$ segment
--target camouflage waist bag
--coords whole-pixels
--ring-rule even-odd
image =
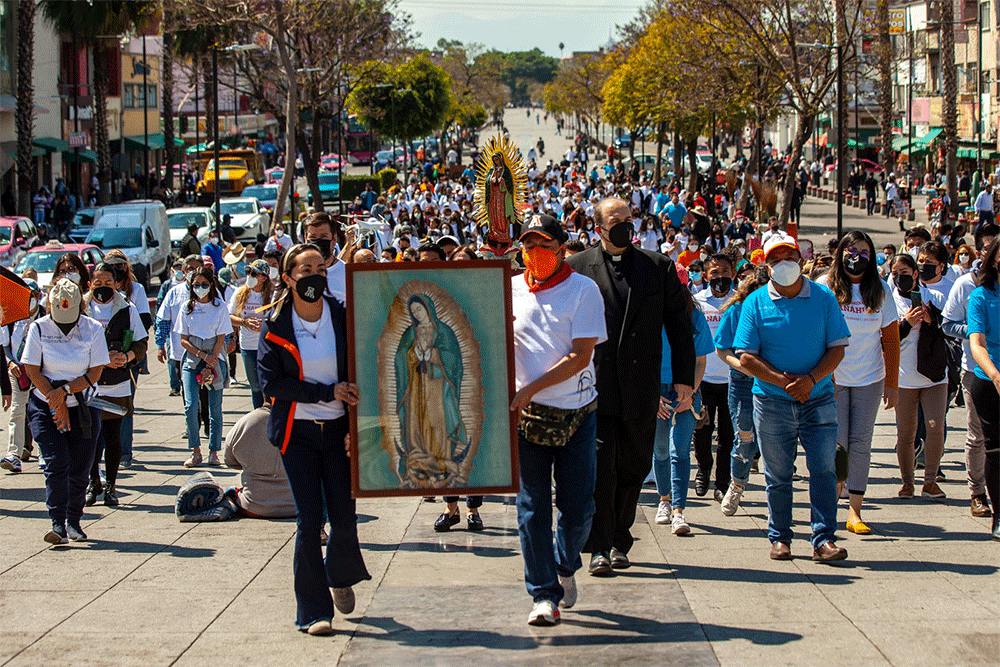
[[[596,399],[589,404],[577,409],[563,409],[531,402],[522,410],[519,427],[526,439],[532,443],[544,446],[557,447],[564,446],[580,426],[588,414],[596,409]]]

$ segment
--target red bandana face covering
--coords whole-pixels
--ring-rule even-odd
[[[551,288],[563,282],[572,274],[572,270],[567,263],[563,262],[559,269],[544,282],[540,282],[535,280],[530,270],[524,273],[525,280],[529,288],[529,292],[534,293]]]

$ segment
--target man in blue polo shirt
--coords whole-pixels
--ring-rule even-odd
[[[843,357],[850,333],[835,296],[826,288],[801,277],[801,253],[792,237],[774,236],[764,246],[765,261],[771,273],[767,286],[752,293],[743,303],[734,343],[742,367],[755,378],[753,387],[754,421],[764,464],[769,513],[770,558],[777,560],[791,560],[793,464],[800,441],[805,452],[809,475],[812,528],[813,561],[824,562],[846,559],[847,551],[834,544],[837,502],[835,460],[838,425],[832,374]]]
[[[663,209],[666,214],[671,226],[675,229],[680,229],[687,214],[687,208],[680,202],[677,192],[671,195],[671,201]]]

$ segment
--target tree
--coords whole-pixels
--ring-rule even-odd
[[[166,188],[173,189],[174,165],[181,161],[176,158],[177,150],[174,144],[173,77],[174,53],[174,33],[166,26],[173,26],[173,14],[174,4],[173,0],[163,0],[163,32],[161,66],[162,98],[162,119],[164,131],[164,156],[167,167],[166,172]]]
[[[410,140],[426,135],[442,127],[452,104],[449,76],[442,67],[432,63],[426,54],[421,54],[408,61],[397,65],[380,62],[367,63],[363,66],[366,76],[357,78],[360,82],[351,92],[347,100],[347,105],[365,125],[382,135],[398,137],[408,144]],[[394,109],[395,113],[390,115],[390,109]]]
[[[597,126],[599,119],[604,102],[604,86],[610,74],[612,63],[605,53],[579,55],[566,62],[552,81],[546,84],[544,91],[545,109],[551,113],[573,115]]]
[[[560,51],[560,58],[562,58],[564,49],[564,43],[562,42],[561,41],[558,45],[558,47]]]
[[[891,39],[889,21],[889,0],[878,0],[875,18],[878,37],[877,57],[879,81],[878,98],[881,144],[883,148],[883,167],[886,173],[891,173],[894,169],[894,153],[892,149],[892,122],[893,108],[892,89],[894,82],[892,78],[893,68],[893,47]]]
[[[102,204],[107,202],[111,171],[110,147],[108,140],[107,112],[108,72],[107,60],[109,52],[117,55],[117,48],[107,49],[104,45],[109,36],[123,35],[146,26],[147,22],[156,17],[157,3],[151,0],[105,0],[101,2],[65,2],[58,0],[42,0],[40,4],[44,16],[57,32],[65,34],[74,34],[78,43],[84,48],[89,47],[93,49],[94,59],[94,134],[93,143],[98,153],[98,177],[101,184],[100,197]]]
[[[542,84],[547,84],[555,78],[559,70],[559,61],[555,58],[546,55],[537,47],[530,51],[510,52],[503,55],[503,69],[501,75],[502,81],[510,90],[511,101],[517,105],[527,104],[530,100],[528,96],[528,82],[532,81]]]
[[[957,87],[955,57],[954,27],[952,20],[955,14],[953,0],[940,0],[939,5],[941,25],[941,69],[943,84],[942,118],[944,141],[946,183],[951,203],[952,214],[957,214],[958,210],[956,161],[957,147]],[[976,39],[982,39],[981,32]]]
[[[485,124],[490,114],[497,115],[502,113],[508,99],[501,80],[503,61],[496,51],[487,52],[481,44],[472,43],[465,45],[458,40],[449,41],[442,39],[437,42],[437,48],[442,51],[441,65],[450,77],[452,104],[445,121],[445,134],[453,126],[465,128],[478,128]]]
[[[35,0],[19,0],[18,9],[17,94],[15,117],[17,140],[18,214],[22,216],[31,216],[31,211],[34,158],[32,158],[33,142],[34,98],[33,78],[34,54],[33,43],[35,8]]]

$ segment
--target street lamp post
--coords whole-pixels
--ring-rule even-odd
[[[149,146],[148,142],[149,138],[148,115],[148,77],[149,67],[147,58],[146,43],[146,35],[142,35],[143,75],[143,100],[144,122],[144,148],[143,152],[145,192],[145,197],[149,198],[151,190],[149,179]]]
[[[233,115],[234,125],[233,132],[235,137],[238,127],[238,108],[239,104],[238,85],[238,61],[239,53],[260,50],[260,46],[256,44],[235,44],[227,47],[223,50],[233,54],[233,73],[234,77],[233,82],[233,96],[234,104]]]
[[[221,213],[220,190],[220,171],[219,167],[220,157],[220,140],[218,126],[218,51],[217,45],[213,45],[212,50],[213,84],[213,121],[215,126],[213,132],[214,139],[213,146],[214,186],[213,190],[214,204],[216,215],[216,227],[221,239]]]

